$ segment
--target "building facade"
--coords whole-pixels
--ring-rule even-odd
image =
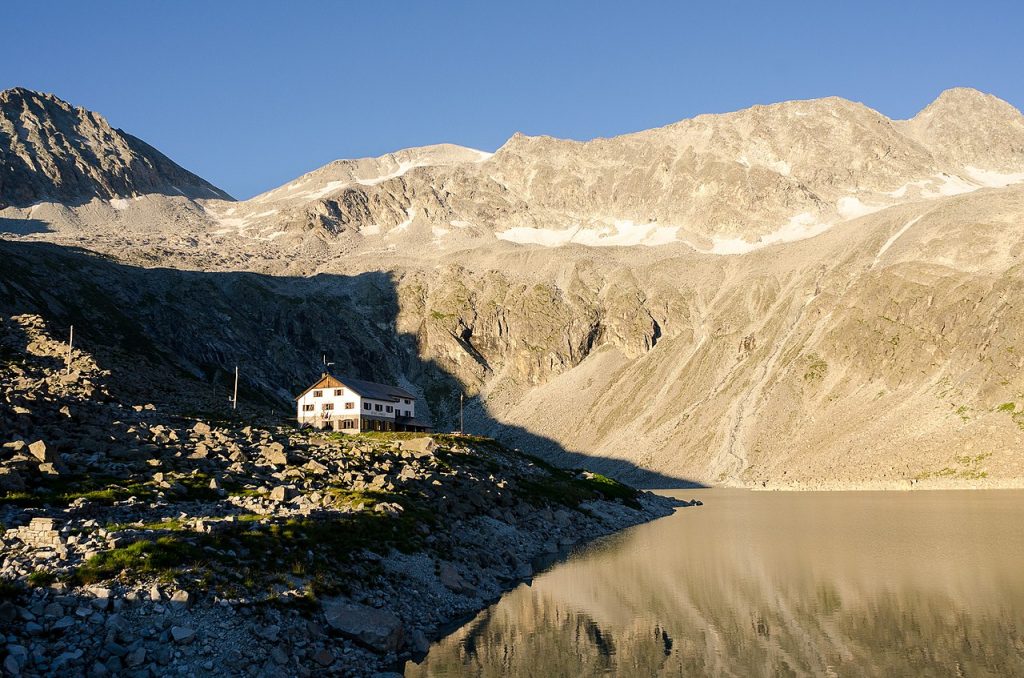
[[[416,418],[416,397],[404,389],[383,384],[347,378],[340,379],[324,372],[319,380],[302,392],[296,399],[298,421],[300,425],[349,433],[356,433],[368,431],[430,431],[430,425]]]

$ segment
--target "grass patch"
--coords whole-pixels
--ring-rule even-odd
[[[1024,409],[1017,411],[1015,402],[1008,402],[1000,405],[996,408],[996,412],[1002,412],[1010,415],[1013,422],[1024,431]]]
[[[154,541],[139,541],[125,547],[99,553],[91,558],[76,571],[71,580],[79,584],[88,584],[119,577],[122,573],[164,575],[190,564],[200,564],[204,559],[203,552],[197,545],[177,537],[162,537]]]
[[[953,459],[955,466],[947,466],[935,471],[926,471],[914,476],[916,480],[936,479],[979,480],[988,477],[987,471],[981,468],[981,464],[993,454],[991,453],[981,453],[974,455],[955,455]]]
[[[816,354],[810,354],[808,357],[809,363],[804,375],[804,380],[810,382],[822,380],[826,375],[828,371],[828,365],[826,361]]]
[[[39,588],[46,587],[56,581],[56,576],[54,573],[44,570],[36,570],[28,575],[27,580],[31,586]]]
[[[376,503],[385,499],[402,505],[406,509],[396,517],[366,509],[331,520],[294,519],[258,525],[259,516],[239,516],[239,527],[233,531],[209,533],[173,532],[155,539],[147,539],[94,555],[68,578],[71,583],[88,584],[112,579],[133,580],[146,575],[166,580],[190,579],[207,583],[219,581],[224,587],[269,588],[289,577],[299,576],[320,581],[321,590],[340,590],[346,575],[346,567],[363,549],[385,554],[393,548],[408,554],[422,547],[424,535],[419,525],[437,520],[432,513],[417,506],[408,498],[379,493],[365,499]]]
[[[0,495],[0,504],[5,504],[23,507],[66,506],[78,499],[84,499],[98,504],[109,505],[125,500],[133,496],[141,498],[150,497],[155,494],[155,487],[145,483],[130,483],[116,479],[88,476],[59,476],[55,478],[43,477],[31,491],[12,491]]]
[[[117,532],[127,530],[153,530],[180,531],[186,528],[180,519],[173,518],[168,520],[155,521],[146,523],[145,522],[129,523],[116,523],[107,525],[105,529],[109,532]]]
[[[636,505],[637,490],[608,477],[596,473],[581,481],[587,483],[596,491],[599,492],[607,498],[612,499],[620,499],[624,502],[632,502]]]
[[[550,503],[563,505],[572,508],[577,508],[583,502],[599,499],[619,499],[633,508],[639,508],[640,504],[637,500],[638,491],[607,477],[595,474],[590,477],[581,477],[575,472],[554,468],[548,472],[550,476],[519,480],[518,485],[520,492],[526,500],[536,505]]]

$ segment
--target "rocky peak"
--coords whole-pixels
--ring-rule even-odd
[[[109,199],[131,197],[153,193],[199,198],[232,199],[228,195],[194,174],[182,168],[151,146],[119,129],[114,128],[100,115],[72,105],[53,95],[18,87],[0,92],[0,209],[9,206],[23,206],[42,201],[71,203],[86,202],[93,198]]]
[[[1024,117],[1021,112],[1004,100],[971,88],[953,88],[945,91],[906,124],[910,133],[933,152],[937,158],[959,165],[967,165],[988,170],[1007,170],[1018,171],[1024,160]]]

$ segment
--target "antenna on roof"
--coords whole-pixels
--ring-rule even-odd
[[[324,353],[323,358],[323,363],[325,367],[325,368],[335,364],[334,362],[328,362],[325,354]]]
[[[462,434],[464,433],[464,394],[460,393],[460,428],[459,433]]]

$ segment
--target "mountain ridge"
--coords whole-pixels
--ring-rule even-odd
[[[18,87],[0,91],[0,188],[0,207],[29,205],[45,200],[73,203],[94,198],[108,199],[129,198],[150,193],[178,194],[188,197],[212,197],[231,200],[230,196],[194,174],[183,169],[147,143],[119,129],[114,128],[100,115],[72,105],[53,95]]]
[[[829,99],[776,105],[599,141],[571,142],[520,136],[493,155],[446,144],[329,165],[245,202],[149,194],[117,206],[106,200],[0,210],[0,227],[24,243],[93,249],[123,266],[104,270],[103,292],[150,343],[154,360],[202,381],[233,370],[233,355],[251,362],[249,386],[268,402],[286,401],[281,392],[331,354],[364,377],[419,389],[440,427],[453,424],[459,395],[466,396],[466,425],[573,466],[580,463],[647,484],[672,476],[714,484],[779,488],[1021,486],[1024,468],[1017,451],[1024,442],[1024,320],[1013,301],[1024,289],[1024,133],[1015,108],[976,92],[952,91],[909,121],[892,121],[860,104]],[[61,322],[70,313],[41,295],[22,294],[37,284],[9,275],[0,306]],[[179,299],[179,271],[229,273]],[[72,296],[93,284],[70,272],[48,283]],[[158,321],[174,308],[174,330]],[[46,255],[26,251],[26,262],[44,262]],[[284,334],[257,341],[268,326]],[[250,288],[249,274],[267,277]]]

